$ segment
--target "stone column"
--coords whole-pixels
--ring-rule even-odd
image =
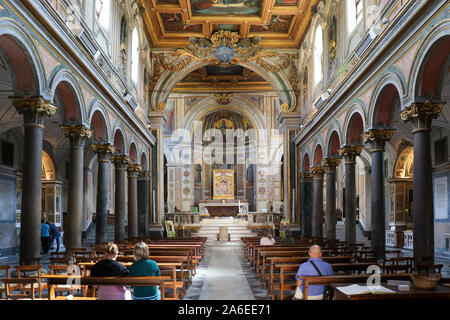
[[[138,212],[138,236],[141,238],[149,238],[150,210],[150,181],[151,171],[140,171],[139,174],[137,184],[137,192],[138,200],[137,198]]]
[[[371,171],[371,224],[372,228],[371,233],[371,243],[373,248],[377,251],[377,255],[380,259],[384,258],[385,248],[385,241],[386,233],[385,218],[386,214],[385,205],[385,190],[384,167],[384,153],[386,141],[389,141],[395,130],[381,129],[371,129],[363,135],[363,142],[371,144],[371,156],[372,160]]]
[[[168,119],[164,103],[160,102],[158,105],[159,110],[157,111],[153,110],[149,112],[149,117],[151,129],[150,130],[152,134],[156,137],[156,150],[152,150],[152,188],[155,189],[155,202],[154,206],[156,211],[156,220],[151,226],[150,233],[154,236],[158,237],[163,235],[164,229],[164,173],[164,135],[162,134]]]
[[[322,224],[323,218],[323,181],[325,170],[325,168],[321,166],[314,166],[310,169],[313,175],[313,203],[312,226],[312,237],[318,237],[323,238],[323,222]]]
[[[312,225],[313,195],[312,176],[308,173],[301,173],[301,183],[302,187],[300,197],[302,211],[300,212],[302,224],[301,226],[302,236],[305,237],[312,237]]]
[[[97,153],[98,161],[97,195],[96,218],[96,237],[95,244],[101,244],[107,241],[107,233],[106,229],[107,223],[108,190],[109,182],[109,163],[110,156],[115,150],[114,146],[106,143],[107,144],[95,144],[91,145],[92,149]]]
[[[115,241],[124,240],[127,236],[125,230],[125,221],[127,216],[127,212],[128,208],[127,205],[126,182],[127,184],[126,175],[126,168],[131,159],[124,155],[112,155],[111,158],[111,162],[113,162],[115,166],[115,232]]]
[[[128,178],[128,239],[130,239],[138,237],[138,210],[137,201],[138,197],[137,192],[137,173],[141,170],[141,166],[137,164],[130,164],[127,166]]]
[[[64,225],[66,251],[70,253],[72,248],[80,248],[82,244],[83,203],[84,197],[84,148],[86,139],[90,139],[92,135],[92,131],[82,125],[76,126],[61,126],[64,135],[69,139],[71,148],[70,153],[68,195],[68,211]]]
[[[322,164],[325,168],[326,190],[326,213],[325,220],[326,238],[332,240],[336,240],[336,169],[339,164],[341,160],[340,158],[325,158],[322,162]]]
[[[24,147],[22,189],[22,205],[21,218],[20,241],[20,260],[28,258],[36,258],[40,257],[40,243],[41,198],[42,178],[42,153],[44,120],[44,116],[50,116],[56,113],[57,108],[51,105],[49,100],[45,100],[41,97],[12,97],[12,104],[24,118]]]
[[[413,248],[414,256],[417,260],[418,264],[434,263],[434,223],[433,190],[432,177],[431,146],[430,135],[431,131],[432,119],[437,117],[442,110],[443,103],[427,102],[417,102],[405,108],[401,115],[401,119],[407,122],[410,121],[414,127],[412,131],[414,140],[413,189]]]
[[[362,146],[345,146],[339,149],[339,155],[344,158],[345,172],[345,206],[344,210],[345,216],[345,241],[351,245],[356,243],[356,190],[355,169],[356,157],[360,154],[362,150]]]

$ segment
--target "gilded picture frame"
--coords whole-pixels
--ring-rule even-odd
[[[234,169],[215,169],[213,172],[213,199],[234,199]]]

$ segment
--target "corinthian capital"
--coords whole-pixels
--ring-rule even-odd
[[[411,121],[413,125],[413,133],[418,131],[427,130],[431,130],[431,122],[433,118],[437,118],[442,110],[444,103],[438,102],[424,101],[426,102],[415,102],[405,108],[400,114],[401,119],[406,122]]]
[[[325,167],[318,165],[311,167],[311,172],[313,176],[315,179],[319,179],[323,178],[323,176],[325,172]]]
[[[18,113],[24,115],[24,121],[26,125],[31,125],[33,124],[38,126],[43,127],[43,115],[50,116],[56,113],[57,107],[50,104],[50,100],[46,100],[42,97],[31,97],[26,96],[22,97],[11,97],[12,101],[12,106],[18,110]]]
[[[322,166],[324,166],[326,171],[326,173],[335,173],[336,171],[336,167],[340,164],[341,160],[340,158],[326,158],[322,160]]]
[[[129,162],[130,164],[131,159],[125,155],[119,155],[115,154],[117,155],[113,155],[110,157],[110,161],[115,165],[117,169],[124,169]]]
[[[94,151],[99,154],[110,154],[114,153],[115,149],[116,148],[112,145],[107,143],[101,144],[92,144],[91,146]]]
[[[384,151],[386,141],[389,141],[392,137],[395,131],[395,129],[385,129],[381,128],[383,129],[371,129],[364,133],[362,137],[364,143],[366,144],[371,143],[372,145],[372,152],[379,151]]]
[[[130,177],[137,177],[138,173],[138,172],[142,170],[142,168],[139,164],[135,163],[130,163],[132,164],[127,165],[127,170],[129,178]]]
[[[339,155],[344,158],[346,164],[347,163],[355,163],[356,157],[360,154],[362,150],[362,146],[354,146],[350,145],[348,146],[344,146],[339,149]]]

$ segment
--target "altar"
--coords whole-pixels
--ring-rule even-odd
[[[208,215],[214,217],[234,217],[239,214],[243,214],[248,213],[248,202],[245,200],[240,200],[229,199],[225,200],[203,200],[199,202],[199,209],[200,215]]]

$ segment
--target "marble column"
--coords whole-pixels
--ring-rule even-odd
[[[371,169],[371,244],[373,249],[377,251],[377,255],[380,259],[384,258],[385,248],[386,227],[385,223],[386,219],[385,200],[385,189],[384,166],[384,154],[386,141],[389,141],[395,130],[383,129],[371,129],[363,135],[363,142],[371,144],[371,156],[372,160]]]
[[[416,102],[411,105],[406,107],[401,113],[401,119],[407,122],[411,122],[413,126],[414,157],[413,172],[414,170],[413,183],[413,252],[418,264],[434,263],[434,216],[433,195],[431,149],[431,142],[430,138],[432,121],[433,118],[437,118],[442,110],[443,103],[427,102]]]
[[[339,149],[339,155],[344,158],[345,172],[345,206],[344,210],[345,218],[345,240],[347,244],[352,245],[356,243],[356,190],[355,169],[356,157],[360,154],[362,150],[362,146],[352,146],[348,145],[350,146],[345,146]]]
[[[332,240],[336,240],[336,169],[339,164],[341,160],[340,158],[325,158],[322,162],[322,164],[325,168],[326,194],[326,209],[325,222],[326,238]]]
[[[106,229],[107,223],[108,189],[109,185],[109,169],[110,161],[109,163],[110,156],[115,150],[114,146],[110,144],[94,144],[90,146],[97,154],[98,167],[97,190],[96,222],[96,235],[95,244],[101,244],[107,241],[107,233]]]
[[[313,175],[313,202],[312,225],[312,237],[318,237],[322,238],[323,236],[323,177],[324,179],[325,168],[321,166],[314,166],[310,169]]]
[[[137,184],[137,188],[138,222],[138,234],[139,238],[149,238],[150,213],[150,181],[151,171],[140,171],[139,174]]]
[[[313,201],[313,185],[312,176],[308,173],[301,173],[301,183],[302,187],[300,197],[302,211],[300,212],[301,216],[302,223],[301,228],[303,238],[304,237],[312,237],[312,213],[313,207],[312,209]]]
[[[127,165],[128,179],[128,239],[137,238],[138,236],[138,207],[137,202],[138,198],[137,189],[137,177],[138,173],[141,169],[140,165],[134,163]]]
[[[126,169],[127,165],[130,161],[130,158],[124,155],[111,155],[111,161],[115,166],[115,232],[115,241],[124,240],[127,236],[125,229],[125,222],[127,215],[128,209],[127,205],[126,182],[127,184]]]
[[[68,186],[68,208],[65,223],[65,246],[67,252],[71,252],[71,248],[80,248],[82,244],[83,203],[84,197],[84,151],[85,141],[91,138],[93,132],[83,125],[76,126],[61,126],[64,135],[69,139],[70,143],[69,183]]]
[[[20,240],[20,260],[40,257],[40,240],[41,208],[42,168],[42,154],[44,119],[45,116],[50,116],[56,113],[57,108],[51,105],[50,101],[46,100],[41,97],[12,97],[12,104],[24,118],[24,141],[22,191],[22,206],[21,217]]]

